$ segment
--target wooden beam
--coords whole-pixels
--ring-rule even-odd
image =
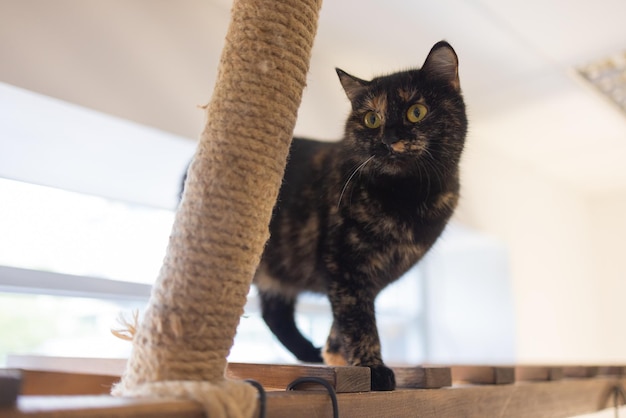
[[[512,418],[549,418],[568,417],[602,410],[612,405],[611,391],[617,382],[609,379],[583,379],[504,385],[482,385],[460,386],[438,390],[399,390],[392,392],[374,392],[359,394],[343,394],[338,397],[341,416],[371,418],[385,416],[400,418],[418,416],[422,418],[455,418],[460,416],[481,418],[494,416]],[[321,394],[316,397],[309,396],[305,402],[298,402],[293,399],[273,399],[268,410],[268,416],[281,418],[297,411],[303,416],[328,416],[328,400]]]
[[[626,378],[595,377],[597,378],[573,379],[505,385],[464,385],[438,390],[415,389],[386,392],[343,393],[337,394],[340,417],[371,418],[385,416],[404,418],[419,416],[423,418],[436,417],[441,418],[501,416],[509,418],[550,418],[567,417],[594,412],[610,407],[613,403],[612,390],[617,384],[626,385]],[[0,418],[37,417],[83,417],[87,418],[102,417],[122,418],[157,417],[199,418],[203,416],[200,406],[190,401],[112,398],[108,396],[44,397],[36,396],[21,396],[16,407],[0,409]],[[268,392],[267,405],[267,416],[275,418],[322,416],[331,416],[331,402],[327,393],[312,391]]]

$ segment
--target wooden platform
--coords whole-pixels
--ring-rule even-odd
[[[285,391],[285,387],[295,379],[302,376],[314,376],[327,382],[336,390],[340,417],[492,417],[569,417],[606,409],[614,405],[616,387],[626,387],[626,368],[622,366],[429,366],[395,368],[399,389],[391,392],[370,392],[369,387],[369,369],[349,367],[298,366],[249,364],[229,364],[227,377],[242,379],[252,378],[261,383],[267,391],[267,417],[332,417],[332,407],[328,393],[321,386],[309,385],[300,387],[295,391]],[[0,418],[15,417],[203,417],[202,409],[192,401],[155,400],[116,398],[107,395],[112,384],[119,380],[117,373],[92,373],[51,370],[27,370],[22,367],[22,390],[16,405],[0,408]],[[619,404],[624,404],[624,399],[618,398]]]

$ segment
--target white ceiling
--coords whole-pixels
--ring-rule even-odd
[[[334,71],[336,66],[363,78],[412,66],[420,66],[431,45],[444,38],[454,46],[460,58],[461,81],[469,108],[471,133],[467,151],[471,159],[472,143],[485,143],[514,158],[525,160],[535,168],[581,188],[609,190],[626,188],[626,117],[578,79],[573,68],[626,48],[626,3],[622,0],[465,0],[418,1],[414,0],[326,0],[322,9],[308,84],[296,132],[309,136],[330,139],[339,137],[347,107]],[[0,0],[0,82],[11,84],[188,138],[197,138],[205,115],[196,107],[209,101],[229,14],[229,0],[73,0]]]

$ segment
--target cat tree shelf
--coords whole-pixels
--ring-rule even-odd
[[[285,387],[295,379],[301,377],[318,377],[329,383],[336,391],[340,417],[413,417],[417,414],[421,417],[476,417],[495,416],[518,417],[568,417],[602,410],[613,406],[615,401],[621,406],[626,400],[621,398],[626,380],[626,366],[518,366],[514,367],[496,366],[439,366],[395,367],[399,388],[391,392],[369,392],[369,369],[350,367],[333,367],[298,365],[270,365],[233,363],[228,366],[227,376],[242,379],[256,379],[267,391],[266,417],[321,416],[332,416],[332,403],[326,391],[312,385],[298,386],[298,390],[286,391]],[[97,359],[83,360],[75,359],[77,364],[88,364],[96,373],[80,372],[85,367],[73,367],[78,371],[64,371],[54,370],[55,359],[50,359],[47,366],[39,361],[39,371],[22,367],[22,392],[14,406],[0,408],[0,418],[17,417],[171,417],[194,418],[204,416],[201,407],[194,402],[168,399],[137,399],[112,397],[108,395],[111,386],[119,380],[119,368],[123,367],[123,360],[103,360],[99,372]],[[13,359],[13,365],[20,364]]]

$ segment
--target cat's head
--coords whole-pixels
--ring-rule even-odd
[[[370,159],[363,171],[392,175],[414,175],[426,169],[435,170],[445,170],[456,169],[463,148],[467,127],[465,108],[460,89],[457,54],[447,42],[442,41],[433,46],[421,69],[410,70],[375,78],[370,81],[362,80],[337,69],[341,83],[352,105],[352,111],[347,121],[344,141],[349,159],[356,163]]]

